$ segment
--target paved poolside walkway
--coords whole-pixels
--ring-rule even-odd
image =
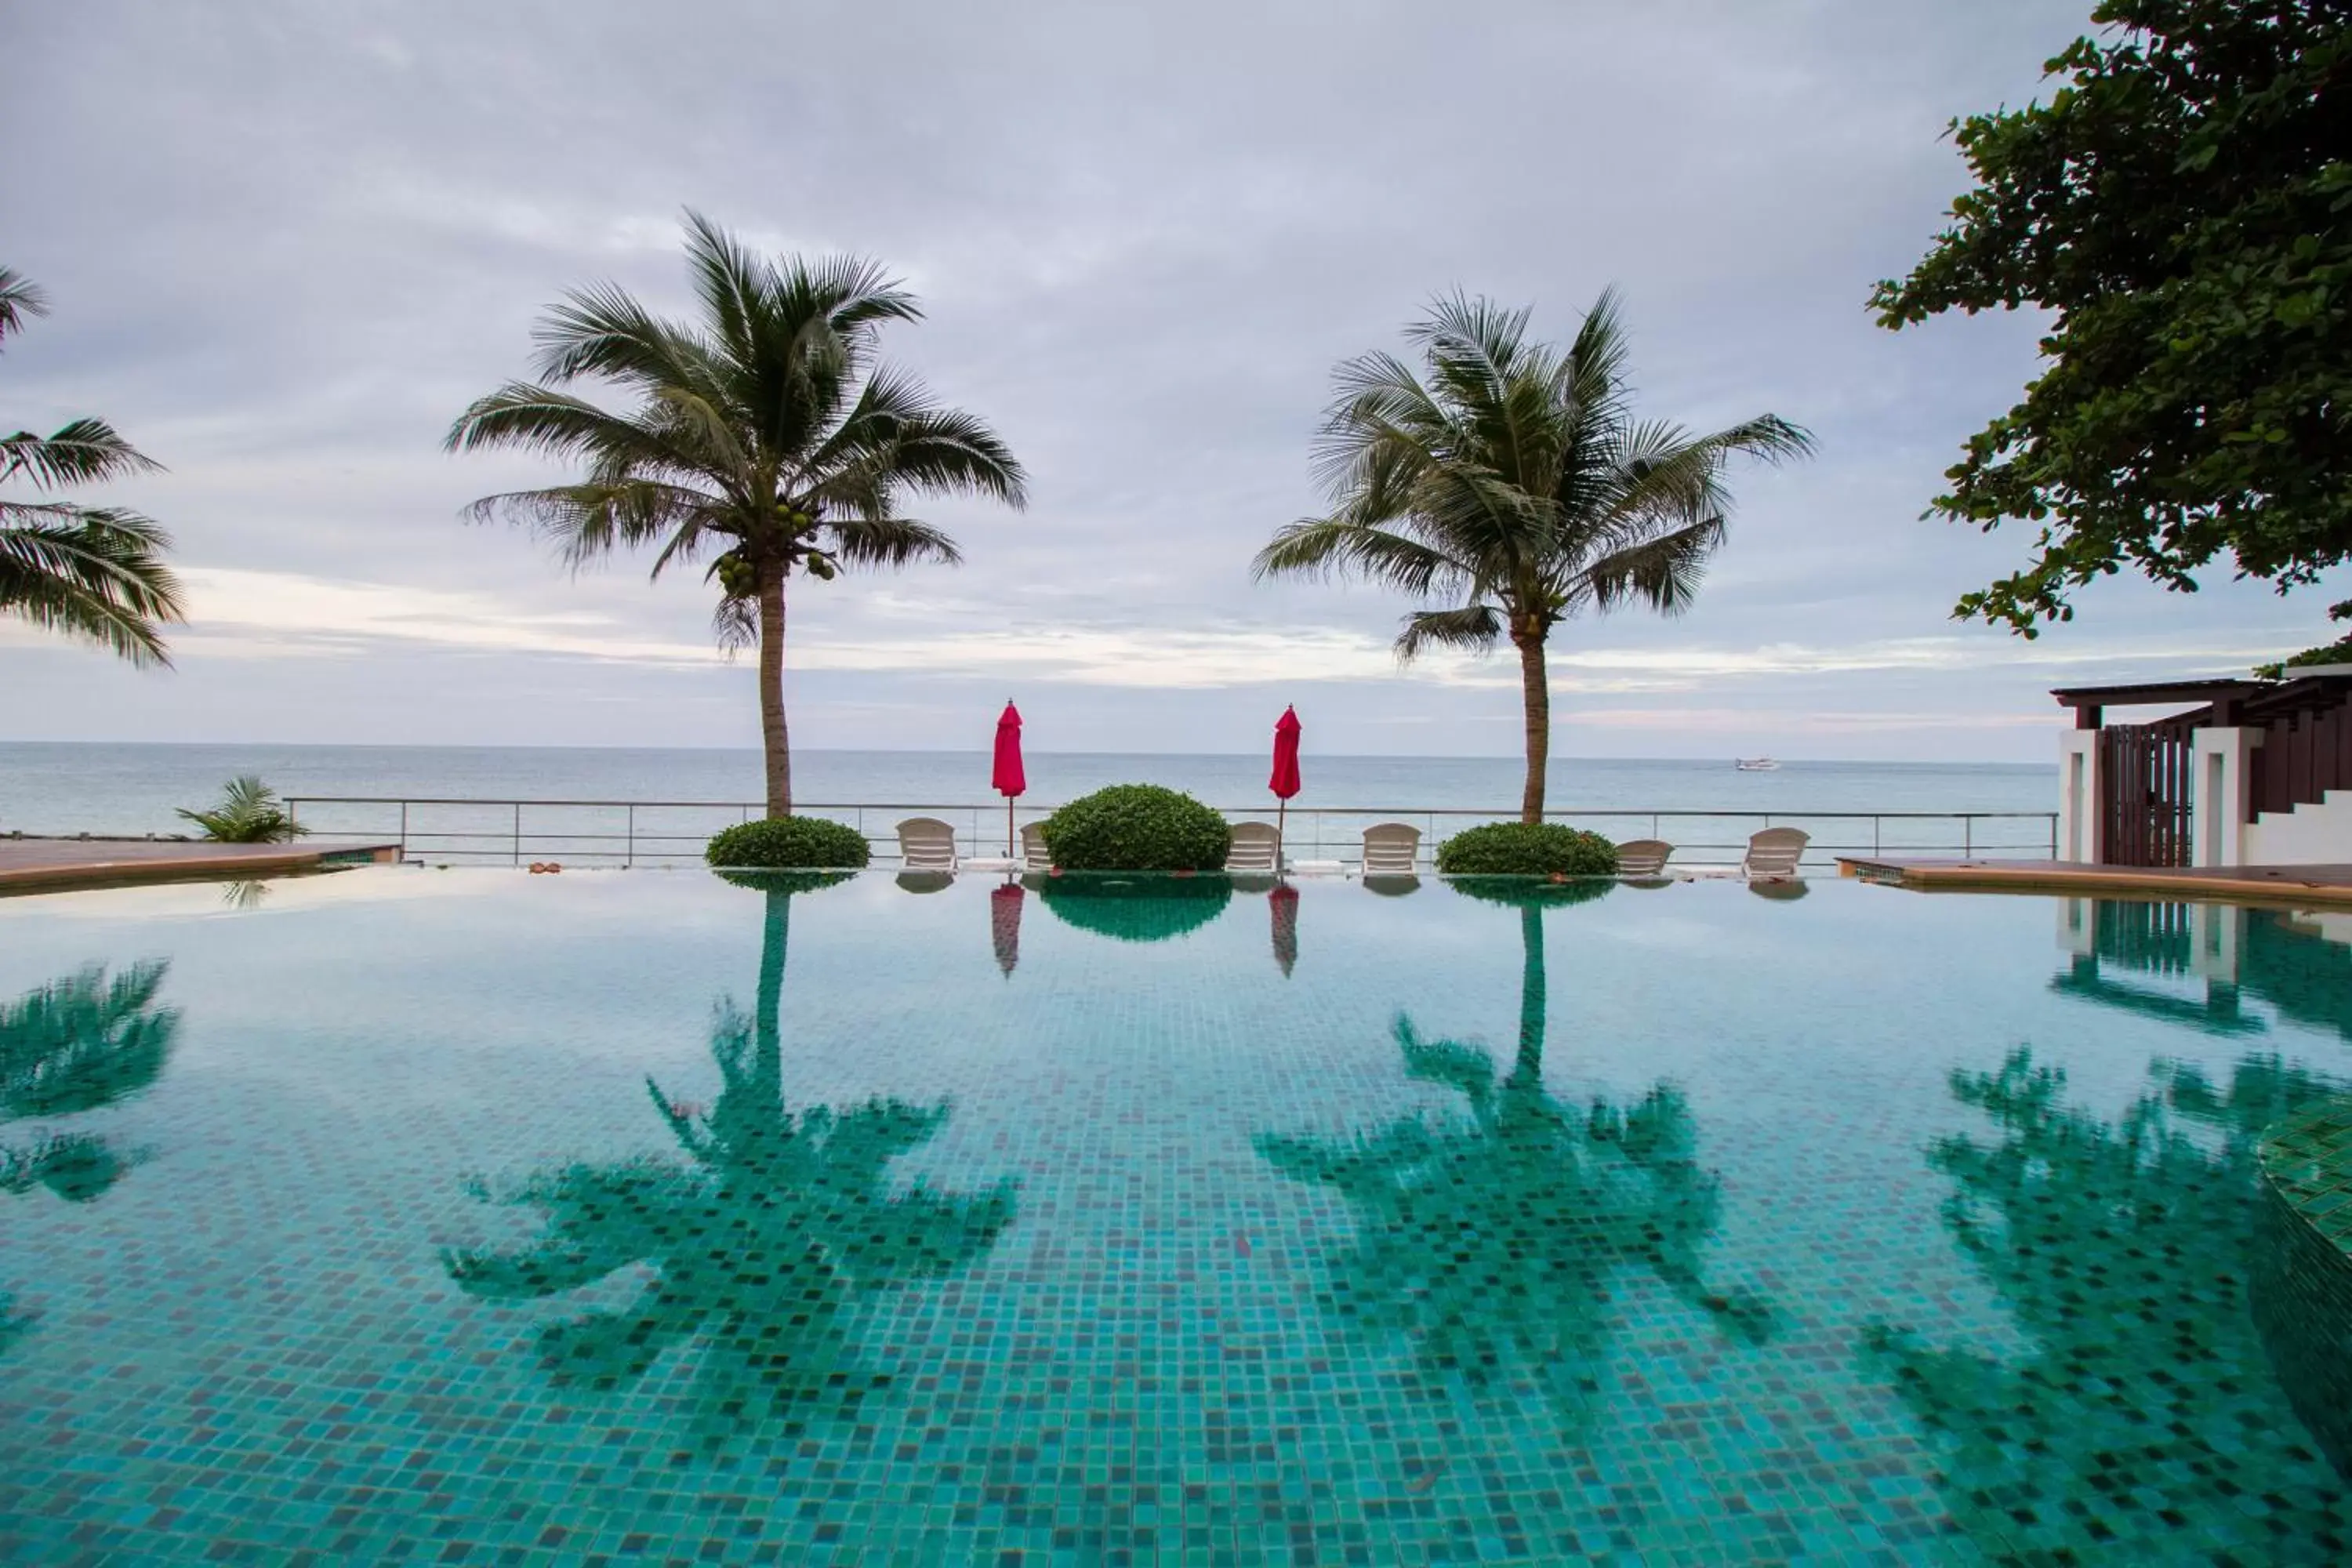
[[[2040,860],[1922,858],[1840,856],[1840,874],[1919,889],[1997,890],[2072,894],[2127,894],[2158,899],[2291,902],[2301,905],[2352,905],[2352,865],[2339,864],[2181,868],[2149,868]]]
[[[0,893],[184,879],[257,877],[319,868],[323,866],[396,860],[398,845],[340,839],[301,840],[292,844],[248,845],[173,840],[0,837]]]

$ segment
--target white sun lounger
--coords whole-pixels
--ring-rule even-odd
[[[1739,874],[1750,879],[1794,877],[1810,836],[1801,830],[1789,827],[1774,827],[1762,830],[1751,836]]]
[[[1637,839],[1616,846],[1619,876],[1633,878],[1654,878],[1662,875],[1674,848],[1672,844],[1659,839]]]
[[[1050,870],[1052,862],[1041,824],[1033,822],[1021,826],[1019,835],[1024,870],[1030,872],[1045,872]]]
[[[1417,849],[1421,836],[1419,828],[1402,823],[1381,823],[1366,828],[1363,837],[1363,876],[1412,876],[1417,870]]]
[[[918,817],[904,820],[897,826],[904,869],[911,871],[955,871],[957,863],[953,826],[937,818]]]
[[[1265,873],[1276,871],[1279,837],[1274,826],[1259,822],[1244,822],[1233,825],[1230,847],[1224,868],[1230,872]]]

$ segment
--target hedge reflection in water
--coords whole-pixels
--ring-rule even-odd
[[[935,1136],[950,1109],[877,1098],[842,1110],[819,1106],[796,1113],[784,1104],[779,1016],[792,897],[842,879],[803,874],[732,875],[766,894],[761,979],[753,1017],[720,1003],[709,1044],[723,1086],[706,1113],[646,1081],[655,1106],[688,1159],[573,1164],[496,1195],[545,1211],[543,1235],[520,1251],[451,1250],[443,1255],[447,1272],[470,1295],[501,1300],[562,1296],[639,1262],[658,1271],[631,1305],[550,1324],[538,1336],[541,1364],[558,1384],[612,1390],[642,1375],[672,1346],[700,1339],[695,1378],[698,1419],[717,1437],[770,1420],[802,1425],[854,1418],[863,1400],[889,1383],[888,1374],[863,1363],[856,1310],[860,1295],[950,1273],[981,1258],[1014,1215],[1013,1183],[973,1195],[936,1193],[921,1184],[893,1193],[890,1163]]]
[[[1965,1349],[1936,1349],[1919,1331],[1881,1324],[1869,1333],[1865,1359],[1894,1376],[1902,1401],[1947,1443],[1941,1487],[1953,1516],[1985,1550],[2032,1560],[2342,1562],[2352,1551],[2352,1504],[2281,1389],[2248,1305],[2248,1287],[2265,1243],[2253,1144],[2264,1126],[2345,1085],[2264,1053],[2242,1058],[2221,1086],[2189,1065],[2155,1061],[2149,1088],[2113,1123],[2067,1103],[2066,1076],[2020,1047],[1993,1072],[1954,1072],[1951,1094],[1991,1120],[1999,1141],[1948,1137],[1931,1148],[1929,1163],[1955,1184],[1944,1213],[1950,1233],[2036,1344],[2032,1354],[2010,1363]],[[2102,977],[2098,965],[2171,975],[2189,972],[2187,955],[2149,936],[2189,929],[2166,909],[2120,904],[2095,912],[2096,946],[2055,984],[2061,991],[2213,1035],[2242,1035],[2266,1026],[2237,1012],[2236,990],[2264,996],[2291,1016],[2343,1029],[2352,1013],[2343,951],[2268,911],[2212,910],[2242,925],[2237,973],[2220,981],[2202,1006]]]
[[[156,1082],[168,1060],[182,1017],[177,1009],[154,1005],[169,963],[153,960],[131,965],[110,978],[100,963],[39,986],[0,1010],[0,1122],[73,1117],[122,1101]],[[69,1203],[89,1203],[112,1188],[139,1159],[94,1134],[69,1131],[40,1135],[26,1147],[0,1143],[0,1190],[21,1195],[39,1187]],[[30,1327],[33,1319],[14,1310],[10,1296],[0,1292],[0,1352]]]
[[[1352,1251],[1331,1265],[1328,1307],[1373,1331],[1399,1333],[1412,1342],[1425,1377],[1483,1395],[1500,1386],[1532,1385],[1571,1427],[1590,1415],[1611,1327],[1611,1288],[1620,1269],[1641,1267],[1739,1342],[1760,1343],[1773,1333],[1773,1311],[1762,1299],[1706,1283],[1700,1256],[1718,1220],[1719,1182],[1696,1161],[1696,1131],[1685,1100],[1662,1082],[1629,1109],[1597,1100],[1580,1110],[1553,1100],[1541,1081],[1548,1018],[1542,909],[1603,896],[1611,882],[1538,883],[1513,879],[1457,879],[1456,890],[1518,909],[1523,952],[1517,1050],[1507,1075],[1475,1046],[1423,1037],[1402,1013],[1392,1026],[1407,1076],[1458,1093],[1467,1116],[1456,1119],[1405,1118],[1344,1142],[1260,1134],[1259,1152],[1286,1176],[1331,1185],[1355,1212],[1359,1237]]]

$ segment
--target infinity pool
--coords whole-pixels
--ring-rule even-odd
[[[1094,1563],[1849,1561],[2342,1562],[2352,1550],[2352,1499],[2273,1373],[2252,1135],[2352,1079],[2352,951],[2316,923],[2271,912],[1911,894],[1845,884],[1541,889],[1190,883],[904,886],[890,875],[746,889],[700,873],[438,872],[382,868],[239,889],[186,887],[0,900],[0,1561]]]

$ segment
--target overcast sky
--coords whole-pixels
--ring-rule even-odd
[[[1554,636],[1556,749],[1569,755],[2047,759],[2062,682],[2227,670],[2321,640],[2326,588],[2289,601],[2223,578],[2188,599],[2118,581],[2081,595],[2081,618],[2032,644],[1947,618],[1953,598],[2021,561],[2027,539],[1917,520],[1965,437],[2013,400],[2033,365],[2034,321],[1986,316],[1888,334],[1864,310],[1871,284],[1916,260],[1964,179],[1946,121],[2036,91],[2041,62],[2084,26],[2085,0],[1237,5],[234,4],[176,6],[83,0],[13,12],[0,64],[0,138],[18,152],[0,196],[0,259],[42,285],[54,310],[0,356],[0,422],[45,429],[84,413],[106,416],[170,472],[108,491],[170,526],[194,606],[171,673],[142,674],[0,621],[0,738],[756,746],[751,668],[709,647],[709,592],[692,574],[652,586],[637,559],[574,580],[528,536],[458,521],[470,498],[560,477],[530,459],[445,455],[439,440],[467,400],[528,370],[531,321],[567,288],[611,279],[665,311],[688,306],[677,215],[692,205],[765,247],[876,256],[920,292],[929,319],[892,331],[885,354],[1001,429],[1034,475],[1028,511],[935,504],[968,563],[796,585],[790,691],[796,744],[826,747],[982,747],[1003,698],[1019,698],[1037,750],[1255,751],[1286,701],[1327,752],[1502,754],[1517,748],[1517,673],[1508,658],[1397,668],[1386,649],[1407,603],[1368,587],[1252,584],[1247,562],[1271,529],[1316,509],[1307,447],[1339,359],[1389,346],[1433,292],[1457,287],[1533,306],[1541,332],[1563,340],[1604,285],[1622,287],[1642,411],[1707,427],[1769,410],[1811,426],[1822,450],[1804,467],[1736,472],[1732,540],[1688,616],[1578,621]]]

